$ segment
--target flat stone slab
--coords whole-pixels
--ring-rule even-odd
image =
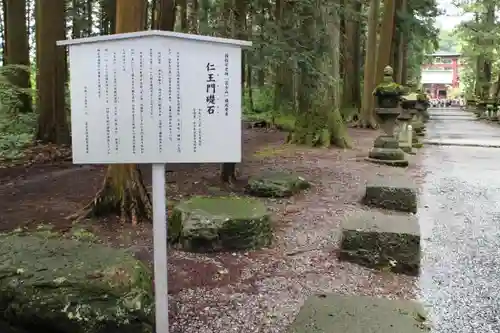
[[[345,219],[341,225],[342,237],[339,255],[339,259],[355,263],[366,267],[390,271],[397,273],[415,276],[419,275],[420,261],[420,229],[417,217],[412,215],[391,215],[373,211],[358,212]]]
[[[365,195],[362,200],[363,203],[370,206],[398,211],[417,213],[417,189],[415,184],[410,179],[401,177],[378,177],[367,183]]]
[[[361,296],[348,296],[328,294],[310,296],[305,302],[295,320],[287,331],[289,333],[412,333],[431,332],[426,320],[425,313],[420,305],[416,301],[394,300]]]
[[[172,213],[168,220],[168,242],[176,247],[187,251],[198,252],[208,252],[253,249],[265,247],[271,244],[274,232],[271,220],[271,214],[264,203],[255,198],[230,196],[224,197],[204,197],[196,196],[180,202],[172,209]]]
[[[302,176],[283,171],[270,171],[254,176],[250,178],[246,187],[246,192],[251,195],[259,197],[265,197],[284,198],[289,197],[303,190],[310,188],[310,183]]]

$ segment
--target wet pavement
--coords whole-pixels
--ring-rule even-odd
[[[434,109],[431,113],[431,121],[427,124],[428,134],[424,142],[425,144],[440,145],[479,146],[485,146],[500,147],[500,123],[488,123],[484,121],[478,121],[474,114],[457,109]]]
[[[428,139],[445,142],[455,142],[453,146],[436,146],[428,145],[422,150],[425,181],[420,198],[419,217],[422,232],[423,260],[420,280],[421,298],[424,304],[429,307],[430,319],[433,323],[433,333],[476,333],[500,332],[500,149],[494,148],[460,146],[455,144],[479,143],[487,141],[500,143],[500,124],[491,124],[474,120],[472,115],[464,111],[449,109],[433,109],[431,113],[431,119],[427,126]]]

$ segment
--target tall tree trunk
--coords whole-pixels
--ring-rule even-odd
[[[84,218],[92,216],[107,214],[117,214],[121,217],[122,221],[130,220],[134,226],[140,220],[151,220],[152,214],[152,206],[150,197],[144,184],[141,172],[137,165],[133,164],[114,164],[108,166],[102,189],[99,192],[89,205],[76,215],[77,218]],[[116,33],[123,33],[139,31],[144,28],[146,18],[145,13],[146,0],[118,0],[116,10]]]
[[[395,59],[396,57],[394,72],[396,73],[395,77],[395,81],[400,84],[405,84],[406,80],[403,75],[405,72],[404,68],[406,60],[404,60],[405,54],[405,50],[407,43],[407,39],[405,36],[404,22],[400,19],[396,12],[397,24],[394,25],[398,27],[398,39],[397,48],[395,51]],[[399,11],[402,15],[406,15],[407,9],[407,0],[400,0],[400,4]]]
[[[9,78],[12,83],[18,87],[28,89],[31,87],[30,78],[29,38],[28,33],[26,15],[26,0],[6,0],[4,9],[6,17],[7,28],[10,32],[6,40],[7,48],[9,52],[6,59],[6,64],[17,65],[22,65],[26,68],[14,70],[9,74]],[[18,97],[20,102],[19,111],[25,113],[32,111],[32,102],[31,95],[27,93],[18,93]]]
[[[342,108],[350,109],[354,108],[359,110],[361,97],[360,92],[360,47],[360,35],[361,31],[360,26],[360,19],[362,2],[358,0],[353,1],[347,0],[347,5],[350,13],[350,16],[345,15],[344,19],[345,25],[345,37],[343,43],[345,45],[342,70],[344,74],[342,104]]]
[[[109,20],[109,34],[113,34],[116,33],[116,12],[117,0],[106,0],[107,4],[107,11],[106,9],[107,16]]]
[[[3,16],[2,25],[3,25],[2,54],[3,65],[7,65],[7,56],[8,56],[6,39],[8,38],[7,23],[8,15],[6,10],[7,6],[7,0],[2,0]]]
[[[362,104],[359,116],[358,126],[366,128],[376,128],[377,126],[375,119],[373,108],[373,96],[372,94],[375,87],[375,83],[377,51],[377,30],[378,24],[379,0],[371,0],[370,4],[368,20],[368,32],[365,52],[364,69],[364,74],[363,93]]]
[[[160,0],[159,7],[158,29],[162,30],[169,31],[174,31],[176,13],[175,6],[175,0]]]
[[[489,84],[487,86],[491,85],[492,77],[492,68],[493,58],[492,60],[493,52],[494,40],[486,34],[488,36],[484,42],[488,49],[488,51],[484,53],[483,76],[484,82]],[[492,0],[488,0],[485,4],[486,10],[484,21],[485,21],[485,26],[489,29],[495,29],[495,4]],[[489,90],[485,93],[489,95]]]
[[[290,113],[296,109],[296,97],[294,89],[294,76],[292,68],[292,52],[285,50],[285,54],[280,56],[280,58],[276,66],[274,82],[274,98],[273,105],[276,112]],[[276,0],[274,14],[276,25],[285,34],[293,29],[291,21],[292,21],[289,17],[293,11],[293,5],[291,1],[281,0]],[[285,38],[279,41],[284,44],[289,43]]]
[[[198,0],[190,0],[188,4],[188,10],[189,8],[188,17],[189,27],[188,29],[189,33],[194,34],[198,34],[199,30],[199,5]]]
[[[391,50],[393,35],[394,26],[395,6],[395,0],[386,0],[384,3],[384,12],[381,24],[380,39],[378,47],[377,58],[377,66],[375,78],[376,78],[376,85],[382,80],[384,68],[390,64],[391,56]]]
[[[86,0],[85,7],[85,29],[84,29],[86,38],[87,37],[92,35],[93,21],[93,0]]]
[[[404,38],[404,42],[402,45],[401,66],[400,71],[401,69],[401,83],[402,85],[406,85],[408,81],[408,48],[409,42],[408,38]]]
[[[180,2],[178,2],[180,9],[180,28],[181,32],[188,32],[188,24],[187,5],[187,0],[177,0]]]
[[[78,0],[72,0],[72,10],[73,8],[72,17],[72,38],[80,38],[81,36],[81,16],[80,18],[81,13]]]
[[[70,144],[70,138],[65,105],[66,59],[66,53],[64,48],[56,46],[56,41],[66,39],[65,14],[65,0],[37,0],[37,61],[39,74],[37,78],[38,102],[39,117],[38,122],[38,128],[36,137],[39,141],[60,144]]]
[[[245,31],[247,14],[246,11],[246,0],[236,0],[236,4],[234,12],[234,20],[235,20],[231,34],[233,38],[245,39],[246,35]],[[236,163],[223,163],[221,167],[221,172],[220,177],[222,182],[229,183],[236,180]],[[245,74],[245,52],[242,56],[241,67],[241,88],[242,94],[244,94]]]
[[[302,6],[300,12],[301,21],[300,38],[294,46],[301,50],[303,56],[309,59],[314,59],[314,62],[298,61],[299,78],[298,93],[298,112],[294,130],[289,135],[288,139],[290,143],[329,147],[333,144],[346,149],[350,145],[338,106],[340,105],[339,96],[339,55],[340,33],[340,18],[336,15],[331,16],[326,13],[319,0]],[[318,35],[315,28],[317,24],[325,26],[329,35]],[[325,78],[322,73],[331,73],[333,80]],[[328,50],[328,53],[321,54],[320,50]]]
[[[159,5],[157,0],[152,0],[151,3],[151,29],[158,29],[157,19],[159,10],[158,12]]]

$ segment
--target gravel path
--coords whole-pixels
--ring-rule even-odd
[[[433,333],[475,333],[500,332],[500,189],[500,148],[464,147],[455,146],[429,146],[422,151],[423,155],[422,167],[425,174],[425,181],[420,198],[419,218],[422,230],[424,256],[420,284],[422,299],[430,308],[430,317],[434,324]],[[467,117],[465,112],[441,110],[430,111],[433,118],[427,126],[430,139],[444,143],[475,143],[486,140],[500,140],[500,125],[476,121],[472,116]]]
[[[350,295],[367,295],[398,299],[414,299],[416,295],[416,278],[371,270],[354,264],[338,261],[336,254],[340,237],[339,222],[350,212],[367,208],[359,204],[364,192],[366,179],[375,174],[404,174],[410,177],[419,175],[416,161],[409,169],[381,166],[369,163],[359,156],[365,156],[377,133],[373,131],[367,131],[364,138],[366,142],[357,144],[358,150],[341,151],[333,149],[296,150],[289,156],[275,156],[261,163],[267,166],[284,166],[291,172],[307,175],[314,185],[307,193],[287,200],[269,200],[269,206],[277,216],[277,240],[273,248],[249,253],[219,254],[211,256],[170,250],[169,269],[172,279],[198,280],[205,275],[205,281],[192,281],[192,285],[171,293],[171,314],[170,333],[284,333],[297,314],[305,299],[313,293],[336,293]],[[195,267],[190,271],[186,270],[181,263],[186,267]]]

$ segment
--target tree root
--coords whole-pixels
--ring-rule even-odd
[[[139,220],[152,221],[152,205],[150,196],[144,184],[141,171],[136,165],[130,164],[124,165],[110,165],[107,170],[103,185],[92,201],[79,211],[67,218],[78,222],[84,219],[111,214],[115,214],[119,216],[122,223],[127,221],[131,221],[132,225],[137,225]]]

